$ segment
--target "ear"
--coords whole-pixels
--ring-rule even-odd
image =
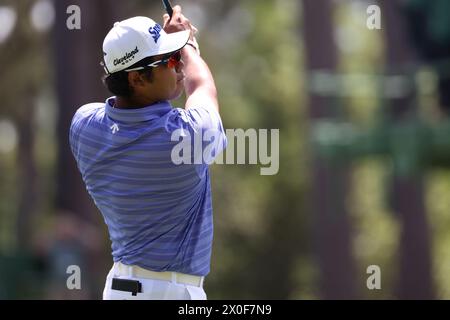
[[[133,71],[128,73],[128,80],[129,84],[132,88],[142,86],[144,85],[144,80],[141,76],[137,71]]]

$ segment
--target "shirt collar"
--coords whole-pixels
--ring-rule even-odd
[[[167,101],[162,101],[151,105],[146,107],[135,109],[126,109],[114,108],[113,106],[115,102],[115,97],[111,97],[106,100],[105,105],[105,111],[107,115],[114,120],[124,122],[143,122],[151,120],[157,119],[168,113],[172,108],[171,104]]]

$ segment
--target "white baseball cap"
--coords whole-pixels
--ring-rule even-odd
[[[173,52],[179,50],[185,46],[189,39],[190,31],[186,30],[169,34],[164,31],[161,26],[150,18],[138,16],[120,22],[116,22],[105,38],[103,44],[104,64],[105,70],[108,74],[121,71],[126,69],[143,59],[148,57]]]

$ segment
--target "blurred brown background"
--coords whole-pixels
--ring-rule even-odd
[[[203,56],[212,69],[219,91],[222,116],[225,128],[280,129],[279,173],[273,176],[261,176],[259,165],[212,165],[212,175],[215,228],[212,270],[205,283],[209,299],[450,299],[450,125],[447,117],[450,106],[450,2],[446,0],[333,1],[321,0],[187,0],[177,2],[200,31],[198,36]],[[108,235],[102,217],[86,193],[68,145],[68,128],[75,110],[85,103],[106,100],[108,93],[101,84],[102,40],[114,22],[136,15],[145,15],[162,22],[163,7],[160,1],[64,0],[0,0],[0,86],[2,101],[0,109],[0,293],[1,299],[100,299],[106,275],[112,263]],[[71,264],[81,268],[81,290],[67,290],[67,270]],[[380,266],[381,290],[369,290],[367,268],[372,265]],[[70,30],[66,25],[72,16],[71,5],[79,6],[81,15],[81,29]],[[380,29],[371,30],[367,25],[377,12],[368,10],[370,4],[380,7]],[[181,98],[175,105],[184,106]]]

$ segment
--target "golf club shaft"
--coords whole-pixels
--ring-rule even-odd
[[[164,6],[167,13],[168,13],[171,19],[173,12],[172,6],[169,0],[162,0]]]

